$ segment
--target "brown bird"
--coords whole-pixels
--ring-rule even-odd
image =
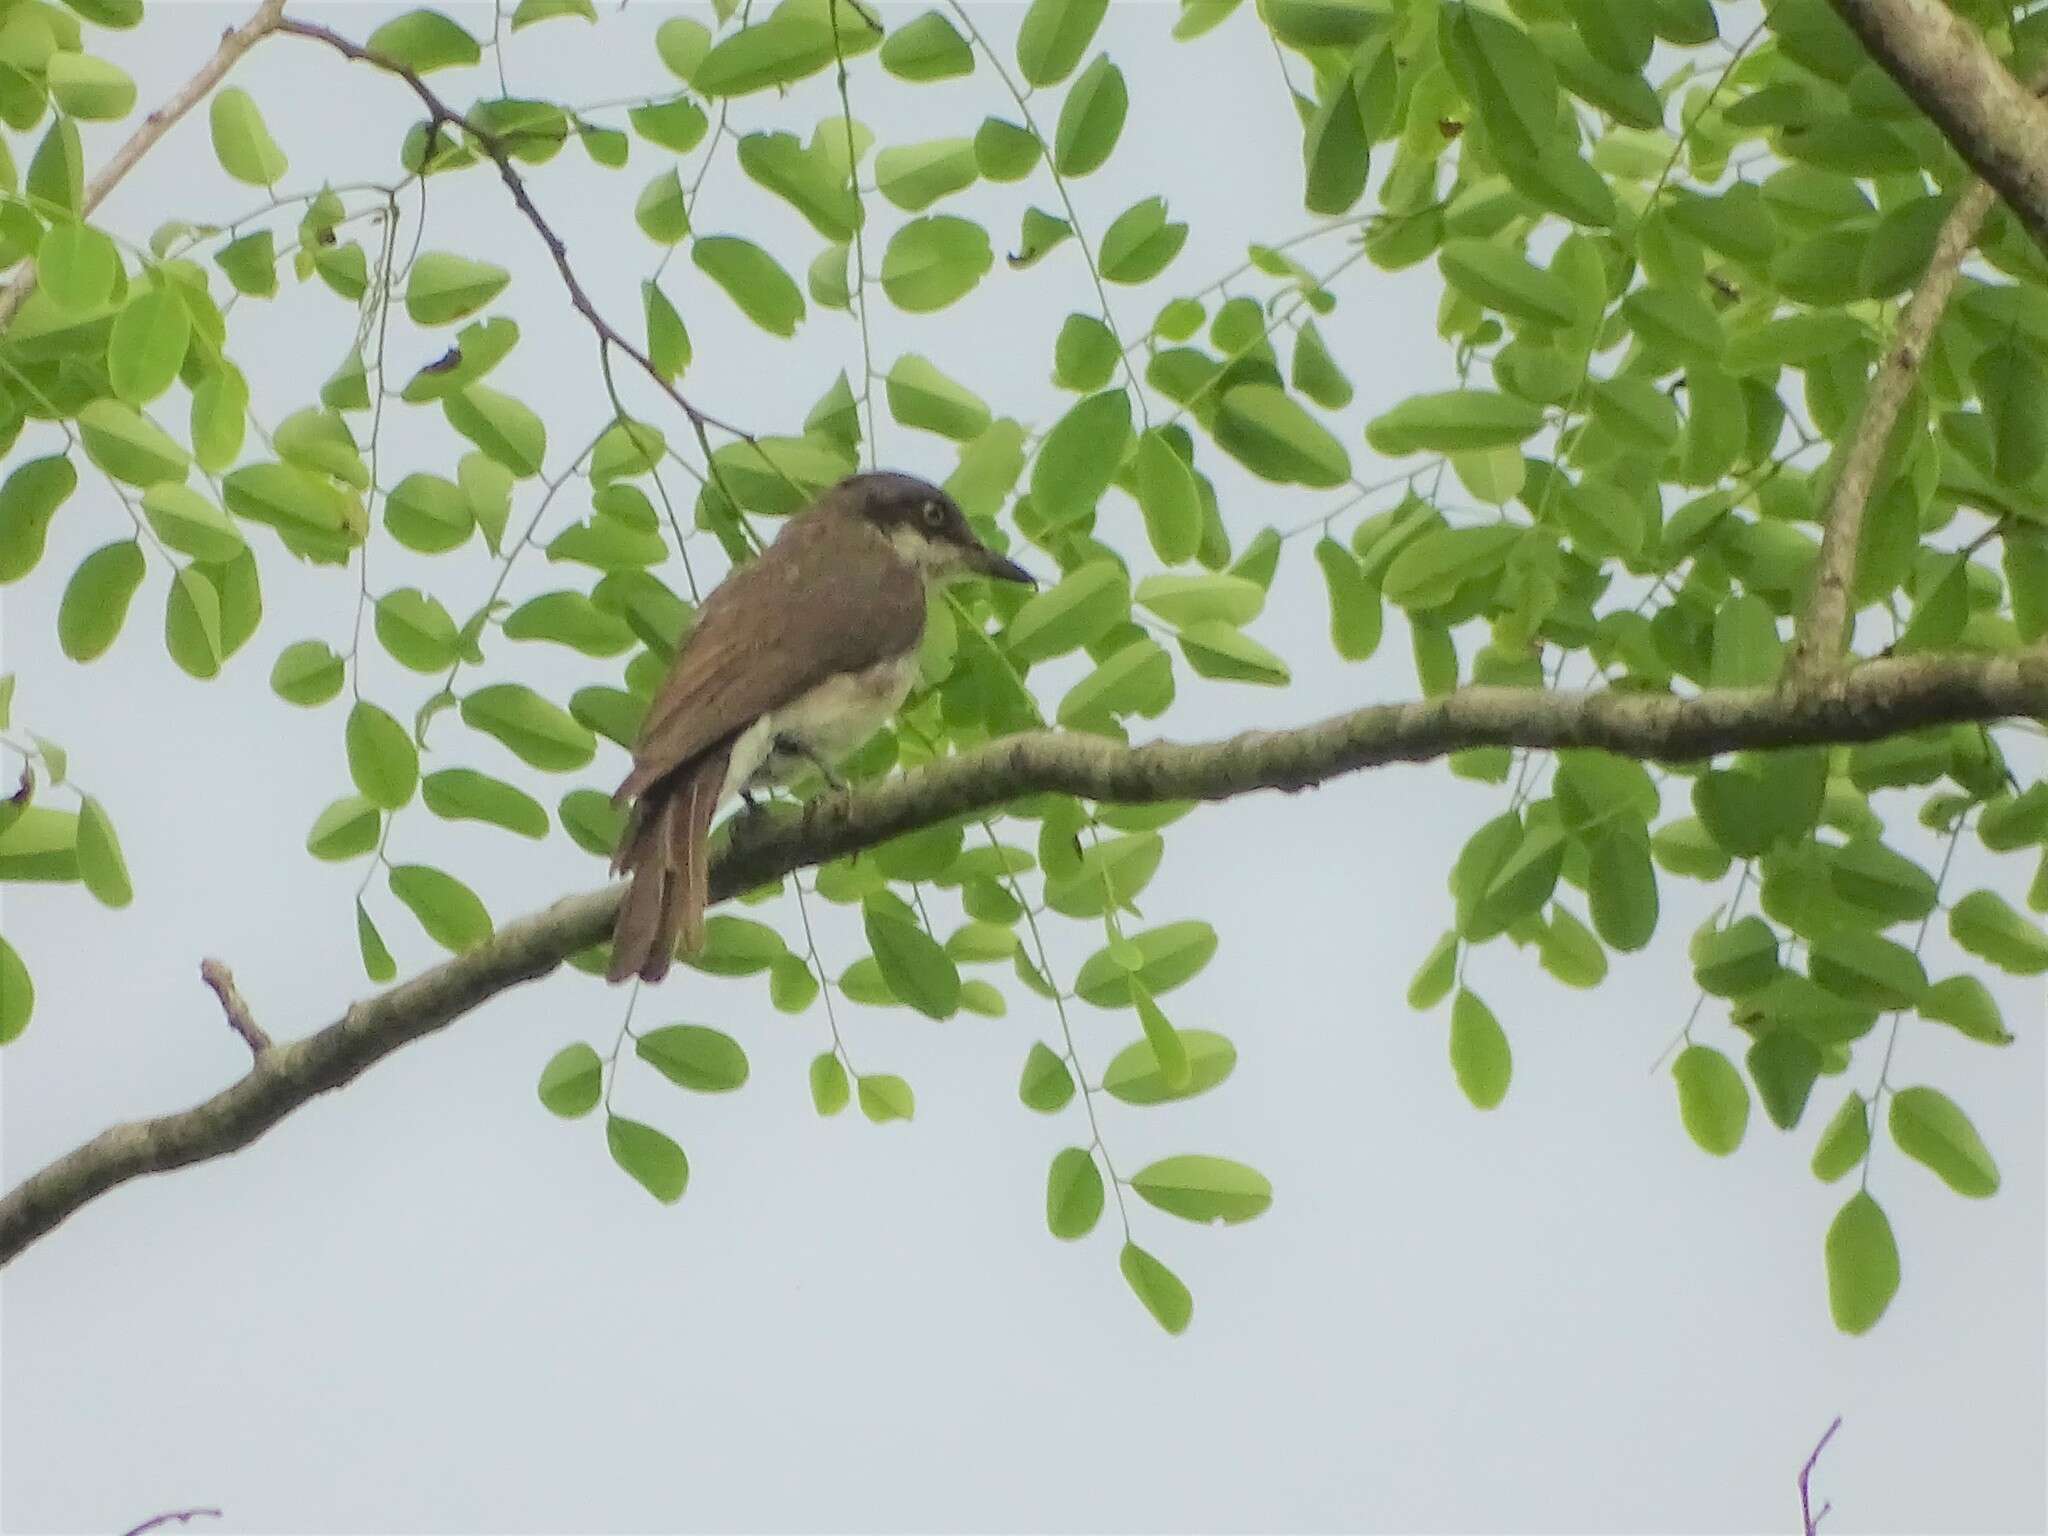
[[[832,766],[868,739],[902,704],[916,678],[929,586],[974,575],[1035,584],[1028,571],[982,544],[953,500],[937,486],[907,474],[875,471],[843,479],[787,524],[760,557],[734,571],[705,601],[643,723],[630,770],[613,801],[635,800],[612,866],[632,879],[616,915],[609,979],[661,980],[678,949],[695,954],[703,944],[710,832],[715,815],[732,797],[790,780],[811,766],[837,788]]]

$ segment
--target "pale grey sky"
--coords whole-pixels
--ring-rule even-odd
[[[1004,1020],[846,1011],[855,1059],[913,1080],[919,1113],[908,1127],[815,1118],[803,1082],[825,1023],[773,1013],[763,987],[682,973],[640,1003],[639,1022],[707,1021],[744,1040],[754,1078],[736,1097],[686,1096],[644,1070],[627,1075],[618,1106],[677,1134],[693,1164],[681,1206],[660,1208],[609,1163],[599,1122],[558,1123],[533,1101],[539,1066],[570,1039],[610,1044],[623,998],[573,973],[507,997],[300,1113],[241,1155],[116,1191],[29,1251],[0,1281],[0,1526],[15,1533],[119,1530],[173,1506],[220,1505],[228,1532],[1083,1529],[1796,1530],[1795,1470],[1835,1413],[1846,1419],[1818,1474],[1832,1532],[2038,1530],[2044,1521],[2043,1052],[2039,987],[1988,976],[2019,1039],[2000,1055],[1909,1022],[1894,1077],[1944,1086],[1970,1110],[2005,1174],[1997,1199],[1966,1203],[1883,1144],[1872,1177],[1904,1248],[1905,1286],[1872,1336],[1840,1338],[1826,1320],[1821,1235],[1844,1194],[1805,1171],[1812,1141],[1843,1087],[1824,1080],[1804,1128],[1781,1136],[1757,1112],[1738,1154],[1716,1162],[1685,1139],[1668,1076],[1647,1071],[1693,1001],[1683,941],[1710,898],[1668,879],[1659,939],[1592,994],[1570,993],[1496,947],[1470,966],[1515,1044],[1514,1087],[1491,1116],[1467,1107],[1445,1062],[1446,1018],[1405,1008],[1407,978],[1449,918],[1444,871],[1503,793],[1430,768],[1399,768],[1202,811],[1175,831],[1146,918],[1213,920],[1223,947],[1170,1013],[1235,1038],[1241,1065],[1223,1089],[1175,1109],[1111,1109],[1104,1133],[1121,1167],[1180,1150],[1241,1157],[1273,1178],[1274,1208],[1248,1226],[1211,1232],[1136,1205],[1137,1235],[1194,1289],[1195,1323],[1178,1341],[1159,1333],[1118,1279],[1114,1221],[1070,1247],[1043,1232],[1044,1164],[1080,1127],[1018,1106],[1015,1079],[1030,1041],[1058,1036],[1048,1010],[1003,974]],[[195,968],[220,955],[274,1033],[303,1033],[363,992],[349,902],[362,868],[317,866],[300,851],[314,813],[345,787],[340,706],[293,712],[267,693],[269,662],[292,639],[346,637],[354,580],[267,556],[264,628],[216,682],[186,680],[159,645],[164,575],[154,570],[113,653],[84,669],[58,654],[53,618],[64,572],[128,524],[91,476],[56,521],[42,570],[5,594],[5,665],[23,675],[16,719],[61,743],[120,825],[138,899],[109,915],[76,888],[9,887],[5,931],[35,970],[36,1021],[2,1056],[8,1182],[116,1120],[180,1107],[218,1089],[244,1064]],[[1243,241],[1301,230],[1298,130],[1250,6],[1194,46],[1169,41],[1170,5],[1118,4],[1100,39],[1129,73],[1135,114],[1117,157],[1075,192],[1091,233],[1137,197],[1163,191],[1193,234],[1165,281],[1111,295],[1126,331],[1241,260]],[[557,465],[604,419],[593,348],[492,177],[437,181],[426,242],[508,262],[524,342],[494,380],[544,409]],[[933,318],[874,308],[878,364],[921,350],[1013,415],[1051,420],[1050,337],[1061,315],[1097,302],[1072,247]],[[1297,540],[1254,632],[1295,665],[1286,692],[1184,681],[1165,733],[1200,738],[1413,694],[1404,635],[1356,668],[1329,655],[1319,579]],[[286,185],[388,176],[409,112],[403,90],[306,43],[278,40],[240,72],[294,163]],[[846,317],[815,311],[791,344],[750,329],[682,260],[672,267],[699,355],[685,385],[726,417],[786,431],[860,347]],[[1344,435],[1366,475],[1361,422],[1448,371],[1430,268],[1396,277],[1360,265],[1323,328],[1360,387]],[[602,177],[572,148],[531,182],[599,303],[631,334],[653,250],[630,224],[631,199],[666,158],[637,143],[629,169]],[[501,920],[596,881],[600,867],[558,836],[538,847],[413,809],[401,816],[393,856],[441,862],[479,887]],[[666,9],[643,0],[596,31],[557,21],[510,42],[512,87],[587,102],[663,88],[649,36]],[[308,399],[350,344],[348,313],[313,292],[237,310],[235,337],[270,421]],[[132,236],[168,215],[230,217],[261,202],[212,167],[203,112],[180,127],[108,212]],[[858,68],[854,106],[885,144],[963,132],[1006,104],[992,78],[914,89]],[[248,7],[164,1],[109,49],[156,102]],[[726,150],[705,189],[698,227],[756,232],[807,258],[816,237],[743,180]],[[419,562],[377,542],[373,586],[424,581],[463,614],[490,580],[481,554]],[[1208,453],[1235,536],[1309,516],[1319,503],[1233,475]],[[433,737],[444,759],[507,774],[551,803],[565,790],[444,717]],[[446,469],[452,440],[432,413],[402,411],[387,425],[386,464]],[[1025,203],[1053,204],[1044,176],[953,200],[1008,243]],[[735,124],[807,127],[835,105],[825,82],[735,107]],[[557,691],[602,670],[499,640],[492,667]],[[1964,845],[1953,889],[2023,890],[2030,868]],[[884,418],[884,461],[943,474],[951,451]],[[379,885],[376,911],[404,970],[437,957]],[[1076,1028],[1097,1071],[1133,1027],[1083,1005]],[[407,713],[424,691],[379,657],[368,692]],[[857,926],[829,912],[819,937],[834,971],[855,956]],[[1007,57],[1021,6],[977,3],[973,15]],[[390,10],[354,4],[306,12],[362,37]],[[1055,963],[1069,975],[1096,935],[1055,924]],[[535,557],[514,573],[515,595],[567,583]],[[394,348],[400,378],[443,343],[418,336]],[[1906,848],[1925,849],[1905,803],[1882,805]],[[623,759],[608,746],[583,781],[609,789]],[[1960,963],[1937,926],[1930,969]],[[482,32],[488,8],[448,6]]]

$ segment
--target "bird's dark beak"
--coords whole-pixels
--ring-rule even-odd
[[[1033,586],[1038,586],[1037,578],[1017,563],[978,543],[969,552],[967,564],[975,573],[995,579]]]

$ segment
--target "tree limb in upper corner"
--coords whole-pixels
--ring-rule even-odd
[[[1942,0],[1831,0],[1831,4],[1873,57],[1941,130],[1965,160],[2004,198],[2044,250],[2048,250],[2048,106],[1993,55],[1979,33]]]
[[[1721,689],[1690,696],[1619,691],[1574,692],[1475,687],[1423,702],[1371,706],[1291,730],[1249,732],[1217,742],[1130,747],[1092,734],[1042,731],[1013,736],[859,789],[816,799],[794,814],[741,825],[711,871],[714,901],[941,821],[993,810],[1024,796],[1050,790],[1110,803],[1229,799],[1260,789],[1300,790],[1366,768],[1492,745],[1543,749],[1595,747],[1642,759],[1694,760],[1733,750],[1866,741],[1933,724],[2048,716],[2048,646],[2008,655],[1926,655],[1860,664],[1817,690]],[[192,1109],[110,1128],[0,1196],[0,1265],[92,1200],[129,1180],[233,1153],[320,1093],[342,1087],[377,1061],[606,939],[620,891],[613,886],[571,897],[503,927],[489,941],[348,1008],[340,1019],[313,1034],[260,1052],[242,1079]]]

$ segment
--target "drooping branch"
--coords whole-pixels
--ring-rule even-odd
[[[1786,676],[1795,685],[1810,683],[1841,665],[1849,640],[1853,584],[1866,508],[1876,488],[1874,481],[1934,334],[1954,290],[1962,264],[1973,247],[1996,194],[1992,187],[1980,178],[1962,193],[1940,226],[1925,275],[1898,324],[1891,347],[1871,381],[1855,431],[1830,490],[1812,591],[1798,624]]]
[[[581,283],[567,257],[567,244],[537,207],[503,140],[452,108],[415,70],[375,53],[326,26],[293,18],[277,22],[277,30],[321,43],[347,57],[396,76],[410,88],[429,113],[429,125],[424,160],[432,160],[435,137],[443,127],[459,128],[494,165],[519,211],[542,239],[575,309],[585,318],[604,348],[615,349],[631,359],[686,416],[709,457],[710,447],[704,433],[712,427],[751,444],[755,436],[698,408],[655,365],[649,356],[606,320]]]
[[[1995,57],[1975,29],[1943,0],[1830,0],[1834,8],[1876,60],[1939,128],[1962,156],[2006,201],[2044,249],[2048,249],[2048,106]]]
[[[242,56],[283,24],[284,0],[265,0],[245,24],[225,31],[214,54],[169,99],[148,114],[132,136],[111,157],[85,188],[80,216],[90,215],[178,120],[215,88]],[[0,294],[0,332],[4,332],[36,286],[36,267],[26,261]]]
[[[2048,716],[2048,648],[2015,654],[1919,656],[1861,664],[1825,693],[1714,689],[1694,696],[1473,687],[1423,702],[1370,706],[1296,729],[1250,732],[1212,743],[1129,746],[1089,733],[1035,732],[1014,736],[857,790],[813,800],[798,814],[741,824],[711,871],[714,901],[941,821],[994,810],[1020,797],[1051,790],[1102,802],[1221,801],[1262,789],[1301,790],[1358,770],[1489,745],[1545,749],[1595,746],[1639,759],[1690,760],[1732,750],[1865,741],[1932,724]],[[620,888],[610,887],[570,897],[502,928],[490,941],[348,1008],[339,1020],[300,1040],[271,1046],[233,1085],[189,1110],[111,1128],[32,1175],[0,1199],[0,1265],[96,1197],[128,1181],[234,1152],[317,1095],[343,1086],[378,1061],[607,938]]]

